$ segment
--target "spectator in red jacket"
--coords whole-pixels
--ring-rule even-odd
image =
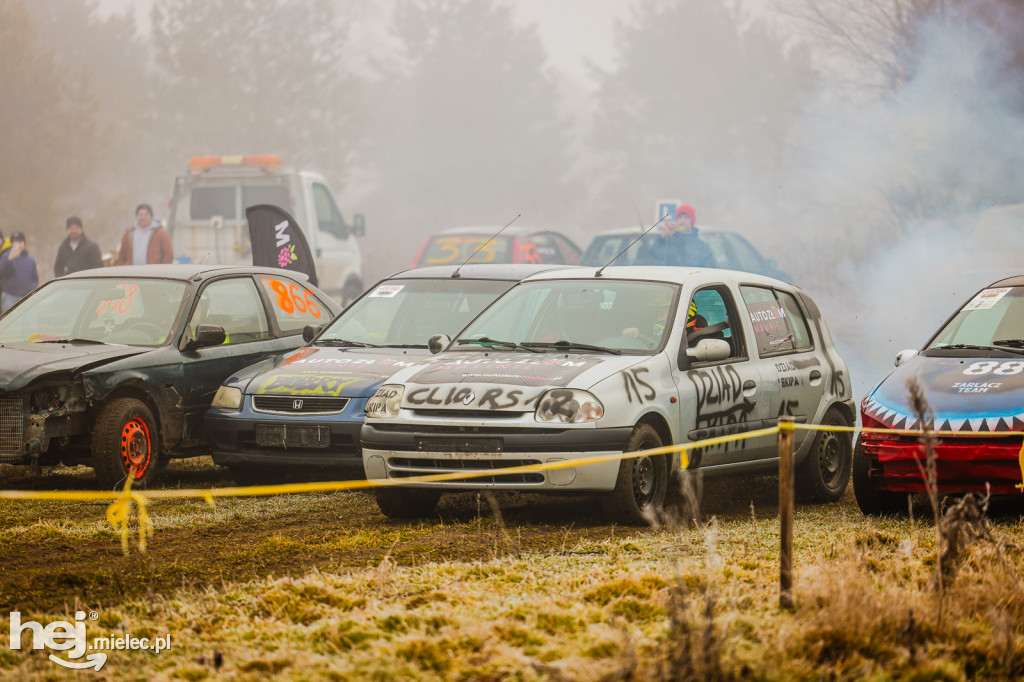
[[[169,263],[173,263],[173,248],[170,236],[159,221],[154,219],[152,209],[148,204],[140,204],[136,210],[136,223],[126,230],[122,238],[117,261],[118,265]]]

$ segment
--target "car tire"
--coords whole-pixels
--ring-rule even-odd
[[[798,499],[802,502],[833,502],[839,500],[847,488],[851,474],[852,454],[852,434],[848,432],[828,431],[820,431],[816,434],[810,450],[796,473],[796,491]],[[832,407],[827,410],[821,424],[825,426],[851,426],[836,408]]]
[[[663,510],[667,494],[669,474],[667,456],[660,455],[625,459],[621,460],[614,490],[602,496],[602,504],[605,515],[609,521],[635,525],[647,523],[651,516]],[[657,431],[648,424],[637,424],[622,452],[633,452],[661,447],[663,443]]]
[[[362,282],[355,280],[349,280],[344,286],[341,292],[341,298],[340,303],[344,309],[347,307],[357,298],[363,293],[363,287]]]
[[[374,492],[378,507],[385,516],[392,519],[419,519],[433,516],[442,492],[431,489],[402,487],[377,488]]]
[[[863,454],[859,441],[853,455],[852,476],[854,493],[859,509],[867,516],[902,516],[908,513],[907,494],[878,489],[870,473],[870,463]]]
[[[111,489],[122,486],[133,467],[137,470],[133,488],[144,488],[151,484],[159,477],[163,464],[157,423],[151,411],[142,401],[132,398],[118,398],[102,406],[95,422],[91,440],[92,458],[97,477],[102,488]]]

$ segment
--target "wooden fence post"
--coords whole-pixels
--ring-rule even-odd
[[[793,609],[792,584],[793,521],[794,513],[794,464],[793,460],[794,440],[794,421],[792,417],[780,417],[778,439],[780,460],[779,465],[780,564],[780,590],[779,601],[781,609],[789,610]]]

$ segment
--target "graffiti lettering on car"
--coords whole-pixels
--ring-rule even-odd
[[[319,396],[337,396],[348,386],[360,380],[359,376],[334,376],[289,374],[290,375],[274,375],[257,391],[262,394],[281,394]]]
[[[645,367],[641,367],[621,371],[621,374],[623,378],[626,395],[630,403],[632,403],[634,394],[638,403],[642,404],[646,401],[652,400],[657,397],[657,393],[653,386],[640,377],[641,374],[645,374],[649,372],[649,368]],[[644,389],[642,393],[641,388]]]
[[[696,411],[696,428],[700,429],[745,423],[757,403],[742,395],[743,381],[737,369],[730,364],[706,369],[690,370],[686,375],[694,386],[697,398]],[[723,448],[727,452],[731,444],[727,443],[715,448]],[[745,448],[745,441],[739,441],[739,448]]]

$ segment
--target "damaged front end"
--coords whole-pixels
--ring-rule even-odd
[[[88,404],[84,383],[79,375],[63,374],[45,376],[15,392],[0,393],[0,463],[20,464],[38,462],[44,464],[56,464],[60,459],[60,450],[75,446],[75,436],[87,434],[89,426],[86,411]]]

